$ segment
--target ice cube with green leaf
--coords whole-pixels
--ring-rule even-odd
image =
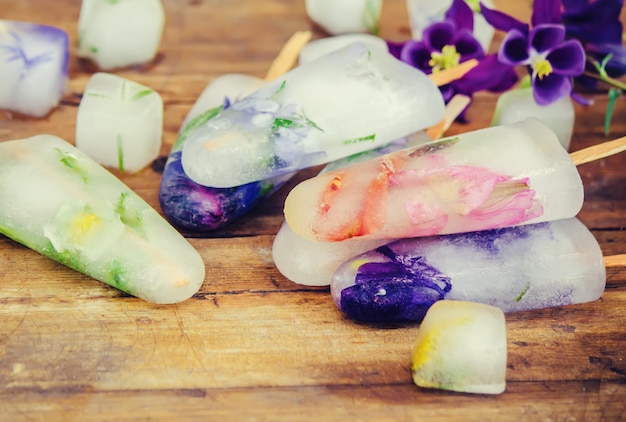
[[[82,0],[78,26],[78,45],[77,56],[94,61],[101,70],[107,70],[126,67],[131,65],[142,64],[152,61],[155,57],[159,47],[165,22],[165,14],[160,0]]]
[[[163,121],[163,103],[159,93],[143,85],[118,76],[106,73],[96,73],[90,79],[86,87],[78,109],[76,124],[76,146],[102,165],[133,173],[143,169],[157,157],[161,149]]]

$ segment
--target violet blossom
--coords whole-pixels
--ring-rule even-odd
[[[500,63],[496,60],[495,55],[486,56],[482,47],[473,35],[474,13],[471,7],[463,0],[454,0],[443,21],[431,24],[423,32],[422,40],[409,40],[403,43],[396,43],[388,42],[389,51],[395,57],[428,74],[434,73],[453,68],[466,61],[473,59],[479,60],[479,64],[459,79],[440,88],[444,101],[448,102],[455,94],[462,94],[471,97],[474,92],[485,90],[496,92],[505,91],[512,87],[517,80],[517,76],[512,66]]]
[[[579,40],[566,40],[566,28],[561,24],[560,5],[560,0],[535,0],[533,4],[532,27],[517,20],[501,12],[489,9],[481,5],[483,15],[488,22],[497,29],[507,32],[498,53],[498,61],[513,66],[524,65],[528,67],[531,79],[535,101],[541,105],[548,105],[565,95],[569,95],[572,90],[572,78],[582,74],[585,66],[585,52]]]

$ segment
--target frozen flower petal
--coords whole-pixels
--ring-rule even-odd
[[[531,21],[533,27],[543,24],[557,24],[561,23],[561,0],[535,0],[533,3],[533,9]]]
[[[444,18],[454,21],[456,25],[459,30],[466,30],[472,33],[474,26],[474,12],[465,0],[453,0],[452,4],[446,13]]]
[[[540,105],[546,105],[550,104],[563,96],[568,95],[571,91],[572,85],[571,78],[557,73],[552,73],[542,78],[535,78],[533,82],[533,90],[535,101]]]
[[[423,37],[424,42],[427,48],[432,51],[440,51],[447,45],[452,45],[454,40],[455,31],[456,31],[454,24],[448,21],[444,21],[440,22],[437,22],[431,25],[424,30]]]
[[[507,33],[503,41],[498,54],[498,59],[503,63],[514,66],[528,64],[530,57],[528,50],[528,42],[526,36],[521,32],[515,29],[513,29]]]
[[[585,65],[585,53],[581,44],[576,40],[569,40],[556,48],[549,53],[546,58],[550,63],[554,72],[566,75],[578,76],[583,73]]]
[[[561,43],[565,40],[565,29],[562,25],[542,24],[532,29],[529,36],[530,44],[538,53],[545,53]]]

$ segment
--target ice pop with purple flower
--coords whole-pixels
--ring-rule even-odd
[[[191,133],[182,148],[182,163],[185,173],[197,184],[215,187],[230,187],[278,176],[375,148],[435,124],[441,119],[444,109],[443,100],[435,84],[423,73],[397,60],[390,55],[373,53],[361,44],[353,44],[290,71],[232,106]]]
[[[478,302],[500,307],[504,312],[511,312],[588,302],[598,299],[604,291],[606,282],[605,265],[600,247],[592,234],[579,220],[574,218],[501,229],[449,235],[404,239],[379,247],[347,261],[336,271],[331,284],[331,292],[336,305],[350,318],[361,321],[380,322],[420,321],[433,303],[442,299]]]

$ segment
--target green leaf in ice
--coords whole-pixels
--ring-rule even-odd
[[[118,164],[118,168],[120,171],[124,171],[124,159],[123,142],[120,134],[118,133],[116,138],[117,154]]]
[[[516,302],[520,302],[524,296],[525,296],[528,291],[530,287],[530,283],[527,283],[523,290],[516,296],[515,300]]]
[[[127,287],[128,280],[126,276],[126,270],[121,262],[114,260],[110,265],[108,269],[106,279],[106,283],[118,289],[123,291],[128,292],[128,285]]]
[[[74,173],[82,178],[84,183],[87,183],[89,173],[87,169],[83,168],[78,158],[71,154],[63,151],[57,147],[56,151],[60,154],[60,162]]]
[[[376,136],[375,134],[371,134],[363,137],[353,138],[342,141],[342,144],[346,145],[358,143],[363,142],[374,142]]]
[[[270,98],[275,100],[282,92],[286,86],[286,80],[283,80],[283,81],[279,87],[274,93]]]
[[[131,101],[136,101],[140,99],[153,93],[154,93],[154,90],[147,88],[149,89],[146,89],[139,91],[132,96]]]
[[[208,110],[190,120],[180,132],[177,139],[172,148],[172,151],[175,151],[181,148],[184,143],[191,132],[203,125],[216,116],[223,110],[224,106],[221,105],[214,108]]]
[[[375,35],[378,35],[380,31],[378,24],[380,9],[378,2],[375,0],[367,0],[363,12],[363,23],[366,29],[371,33]]]
[[[143,219],[142,212],[138,210],[131,204],[129,204],[129,192],[122,192],[118,201],[115,207],[115,211],[119,216],[122,223],[127,226],[135,230],[142,232],[143,228]]]

